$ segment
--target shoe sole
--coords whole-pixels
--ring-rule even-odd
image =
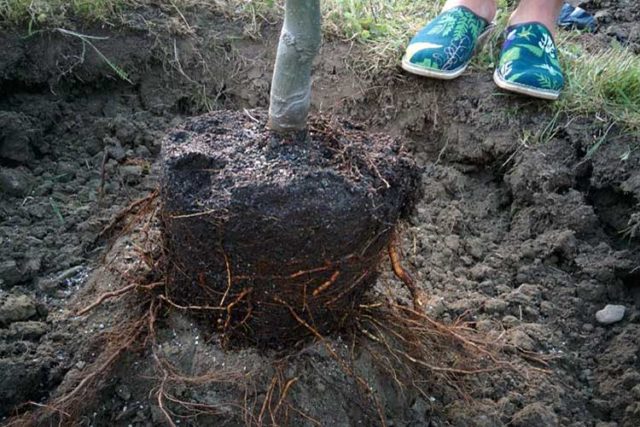
[[[506,81],[499,73],[497,69],[493,72],[493,79],[496,85],[502,89],[512,92],[537,98],[548,100],[556,100],[559,98],[560,92],[536,88],[517,83]]]
[[[401,67],[406,71],[413,74],[425,77],[444,80],[450,80],[459,77],[468,67],[470,61],[458,69],[450,71],[445,71],[426,68],[417,66],[413,64],[404,56],[401,63]],[[476,54],[482,47],[495,28],[495,23],[490,23],[484,31],[478,37],[472,56]]]
[[[402,60],[401,66],[404,70],[416,75],[438,79],[445,80],[450,80],[455,78],[461,75],[467,68],[469,64],[466,64],[462,67],[456,70],[450,71],[444,71],[420,67],[413,64],[404,57]]]

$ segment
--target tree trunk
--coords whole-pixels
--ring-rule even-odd
[[[321,36],[321,23],[320,0],[286,0],[285,18],[279,42],[271,90],[269,117],[269,123],[272,130],[279,132],[288,132],[302,130],[306,128],[311,96],[311,71],[312,63],[320,48]]]

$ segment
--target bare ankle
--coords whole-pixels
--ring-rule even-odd
[[[510,16],[509,24],[514,25],[526,22],[538,22],[542,24],[553,33],[555,33],[556,25],[556,21],[563,3],[563,0],[537,0],[533,1],[529,0],[522,0],[519,5]]]
[[[496,0],[448,0],[445,4],[442,10],[444,11],[458,6],[464,6],[468,8],[476,14],[481,17],[490,22],[494,19],[497,9],[497,4]]]

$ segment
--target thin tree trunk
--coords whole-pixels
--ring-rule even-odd
[[[286,132],[302,130],[306,128],[311,96],[311,69],[313,61],[319,50],[321,41],[321,23],[320,0],[286,0],[285,18],[280,37],[272,83],[269,114],[270,127],[277,132]]]

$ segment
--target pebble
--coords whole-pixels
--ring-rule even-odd
[[[618,322],[623,319],[625,312],[625,307],[622,305],[614,305],[608,304],[602,309],[596,312],[595,316],[598,323],[603,324],[610,324]]]

